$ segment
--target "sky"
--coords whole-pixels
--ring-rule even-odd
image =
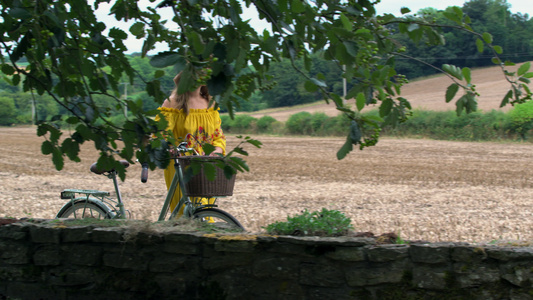
[[[377,14],[391,13],[397,15],[401,15],[400,11],[402,7],[408,7],[414,13],[423,8],[431,7],[440,10],[444,9],[449,6],[458,6],[462,7],[464,3],[469,1],[461,0],[383,0],[376,6]],[[98,19],[106,23],[108,28],[116,26],[128,32],[129,27],[133,24],[119,24],[114,18],[107,16],[110,8],[111,4],[102,3],[96,13]],[[509,5],[512,13],[517,13],[519,12],[523,14],[527,13],[531,17],[533,17],[533,0],[506,0]],[[142,47],[142,43],[131,36],[125,43],[128,48],[128,53],[140,52]],[[251,23],[258,32],[262,32],[263,28],[267,28],[266,23],[256,18],[252,18]],[[151,3],[147,0],[138,0],[140,6],[154,6],[161,1]],[[149,53],[152,54],[165,50],[164,46],[156,44],[156,50]],[[164,15],[172,16],[171,10],[167,8],[160,13]],[[258,14],[254,10],[249,11],[245,11],[245,15],[253,16]]]

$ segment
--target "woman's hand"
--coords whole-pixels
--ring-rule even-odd
[[[217,154],[223,155],[223,149],[219,147],[215,147],[215,150],[209,155],[212,156],[220,156]]]

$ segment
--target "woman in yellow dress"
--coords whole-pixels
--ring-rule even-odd
[[[200,155],[204,155],[202,148],[202,144],[208,143],[214,146],[216,150],[210,155],[216,155],[215,153],[225,154],[226,143],[226,139],[221,128],[221,120],[218,111],[209,106],[210,96],[206,86],[201,86],[193,91],[178,95],[177,88],[181,77],[181,73],[174,77],[175,87],[168,99],[166,99],[160,108],[161,113],[168,122],[168,128],[172,133],[177,143],[186,141],[189,148],[194,148]],[[164,178],[168,189],[172,181],[175,171],[173,164],[169,164],[164,171]],[[173,212],[181,197],[181,193],[178,188],[175,193],[170,205],[170,211]],[[182,215],[182,209],[177,215]],[[203,203],[209,200],[202,199]],[[214,201],[214,199],[208,199]]]

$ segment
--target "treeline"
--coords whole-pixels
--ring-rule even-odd
[[[415,110],[410,118],[396,127],[385,127],[381,134],[385,136],[410,137],[419,137],[446,140],[477,141],[518,140],[527,140],[533,129],[533,102],[527,102],[516,106],[507,112],[493,110],[488,112],[476,112],[469,114],[456,115],[455,111],[433,111]],[[286,135],[321,136],[333,136],[344,137],[350,120],[342,114],[332,118],[321,112],[312,113],[306,112],[300,112],[293,115],[285,122],[280,122],[270,116],[264,116],[260,118],[255,118],[249,115],[243,114],[238,115],[233,119],[226,115],[222,115],[222,127],[226,134],[263,134]],[[377,116],[378,110],[373,110],[366,113]]]
[[[429,47],[424,47],[425,40],[421,40],[417,45],[406,38],[401,36],[393,36],[396,40],[407,47],[405,55],[417,59],[414,60],[399,56],[397,60],[397,71],[411,79],[436,73],[437,71],[425,64],[431,64],[440,68],[443,64],[452,64],[461,67],[481,67],[493,65],[492,61],[493,55],[487,48],[483,53],[479,53],[475,42],[470,34],[452,28],[454,23],[444,18],[445,11],[439,11],[429,8],[420,10],[417,15],[423,17],[429,21],[436,21],[436,23],[450,25],[450,28],[444,28],[443,32],[446,42],[445,46]],[[515,62],[533,61],[533,19],[528,14],[516,13],[511,13],[510,6],[506,0],[472,0],[464,3],[462,11],[471,18],[472,22],[471,26],[475,32],[489,32],[493,37],[494,43],[502,47],[503,53],[500,57],[504,60],[509,60]]]
[[[406,52],[397,55],[397,73],[406,75],[408,79],[434,74],[437,70],[429,66],[430,64],[439,67],[443,64],[454,64],[460,67],[481,67],[491,65],[492,53],[478,53],[475,42],[470,35],[456,30],[444,28],[443,32],[446,40],[446,46],[426,47],[424,39],[415,44],[405,37],[393,34],[391,38],[406,46]],[[493,35],[495,43],[501,46],[504,50],[502,57],[517,62],[533,61],[533,20],[526,14],[511,14],[508,2],[500,0],[472,0],[465,3],[462,9],[473,21],[472,28],[479,32],[489,32]],[[271,89],[256,92],[250,99],[241,101],[234,110],[238,112],[249,112],[270,108],[290,106],[314,102],[323,98],[321,94],[307,92],[304,87],[304,80],[288,60],[271,64],[269,74],[272,78]],[[29,124],[34,120],[49,120],[55,116],[68,114],[68,109],[60,106],[49,96],[41,96],[24,93],[20,87],[11,85],[4,80],[0,80],[0,125]],[[137,53],[128,57],[132,66],[138,74],[132,85],[124,79],[123,85],[124,89],[121,97],[142,102],[145,109],[151,109],[159,106],[145,91],[145,82],[155,78],[157,69],[151,66],[148,58],[142,58]],[[334,61],[323,59],[323,53],[311,54],[312,68],[309,74],[313,77],[321,73],[330,91],[343,95],[344,83],[341,77],[342,67]],[[97,95],[93,98],[100,106],[108,108],[117,118],[125,113],[116,109],[116,98]],[[446,24],[443,11],[427,8],[416,13],[428,20]],[[163,91],[170,93],[173,87],[173,78],[175,74],[172,68],[166,68],[163,76],[159,77],[161,73],[157,73]],[[357,82],[346,82],[347,92]],[[301,68],[303,61],[295,61],[296,66]],[[9,75],[5,77],[9,82]]]
[[[68,107],[64,107],[60,105],[49,95],[39,95],[36,93],[23,92],[21,85],[17,86],[13,86],[5,80],[0,80],[0,117],[0,126],[6,126],[20,124],[31,124],[40,121],[49,120],[59,115],[69,115]],[[153,79],[157,70],[149,64],[149,58],[143,58],[137,54],[127,56],[133,68],[138,73],[132,85],[125,77],[122,84],[123,86],[123,93],[119,97],[121,102],[124,99],[142,102],[144,110],[154,109],[160,106],[145,90],[145,81]],[[112,112],[113,118],[123,118],[126,112],[116,109],[118,104],[116,97],[97,94],[92,96],[93,101],[100,107]],[[166,91],[170,94],[174,86],[173,80],[175,73],[171,67],[164,69],[165,73],[160,79],[162,91]],[[21,59],[20,65],[24,66],[24,59]],[[9,80],[9,76],[4,77]]]

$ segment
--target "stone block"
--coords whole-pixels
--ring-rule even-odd
[[[47,283],[53,286],[63,287],[67,287],[86,288],[93,286],[96,280],[97,275],[94,273],[98,271],[92,268],[84,268],[79,266],[77,267],[60,267],[52,268],[44,272],[44,276]]]
[[[28,228],[15,223],[15,224],[6,225],[0,226],[0,239],[22,240],[26,239],[28,230]]]
[[[13,241],[7,240],[4,241],[0,240],[0,257],[2,262],[9,264],[24,264],[28,263],[30,258],[29,249],[27,245]]]
[[[202,263],[202,268],[206,270],[214,270],[229,269],[241,266],[248,266],[252,264],[253,260],[253,255],[246,253],[242,253],[234,252],[230,254],[223,252],[217,252],[216,251],[217,255],[209,256],[204,256]]]
[[[365,251],[370,262],[385,262],[403,260],[408,259],[409,255],[408,256],[409,245],[381,245],[379,246],[373,246],[365,247]]]
[[[31,240],[35,243],[51,243],[56,244],[60,243],[60,237],[61,229],[59,228],[48,227],[44,226],[35,225],[30,227],[29,232],[30,232]]]
[[[501,278],[517,287],[525,288],[529,289],[533,288],[533,261],[525,262],[524,260],[519,262],[511,262],[504,264],[500,265]]]
[[[61,238],[62,242],[69,243],[84,242],[91,241],[91,231],[92,233],[91,227],[83,226],[76,226],[74,227],[68,227],[64,228],[61,232]]]
[[[335,246],[335,251],[326,253],[325,257],[335,260],[354,262],[363,261],[365,260],[365,254],[364,247],[358,247],[360,246],[352,247],[337,246],[336,248]]]
[[[350,287],[358,287],[371,286],[383,284],[393,284],[402,282],[406,273],[408,270],[405,263],[384,263],[379,265],[359,264],[355,264],[351,266],[345,266],[346,281]]]
[[[130,242],[132,242],[136,244],[137,245],[151,245],[151,246],[160,244],[163,242],[163,238],[160,234],[156,233],[148,232],[141,232],[143,231],[139,232],[134,236]]]
[[[242,240],[226,238],[220,238],[215,242],[214,247],[215,251],[234,252],[254,252],[257,244],[256,240]]]
[[[487,259],[488,255],[484,247],[470,246],[456,246],[451,249],[451,255],[452,261],[458,262],[471,263],[475,263],[480,262]]]
[[[253,262],[252,269],[253,275],[259,278],[265,278],[288,279],[297,279],[298,269],[300,261],[296,258],[282,257],[275,257],[265,258],[259,257]]]
[[[137,253],[131,252],[120,252],[116,253],[103,253],[103,265],[106,266],[115,268],[144,271],[148,269],[148,265],[150,260],[145,256]]]
[[[173,272],[177,270],[185,270],[189,269],[188,266],[198,269],[198,267],[191,263],[191,258],[185,256],[164,254],[163,255],[159,255],[153,258],[153,259],[149,264],[149,271],[157,273],[166,272]],[[196,259],[194,263],[199,264],[198,259]]]
[[[525,260],[529,261],[533,260],[533,248],[529,247],[508,248],[502,247],[487,247],[485,250],[490,258],[493,258],[502,261],[516,261]]]
[[[164,236],[165,243],[166,242],[185,244],[197,244],[202,240],[200,236],[198,234],[192,233],[166,233]]]
[[[451,270],[445,267],[439,268],[435,266],[427,265],[421,266],[414,266],[412,271],[413,275],[412,281],[415,286],[422,289],[437,290],[443,290],[447,289],[452,282],[453,279]]]
[[[34,250],[33,257],[33,261],[35,265],[40,266],[58,266],[61,262],[61,257],[59,247],[54,245],[41,245]]]
[[[103,251],[102,248],[94,245],[86,244],[68,244],[61,247],[62,255],[66,263],[74,265],[87,266],[96,266],[101,265],[102,261],[102,255]]]
[[[412,261],[416,263],[426,263],[431,264],[448,263],[451,259],[451,249],[454,245],[451,243],[436,243],[432,244],[416,244],[410,245],[409,250],[409,255]]]
[[[486,284],[492,285],[490,284],[500,283],[500,272],[498,266],[492,266],[488,264],[472,263],[459,263],[454,263],[453,268],[455,278],[454,280],[458,287],[462,288],[466,288],[477,287]]]
[[[325,287],[337,287],[345,285],[346,281],[344,273],[340,267],[331,264],[321,263],[302,263],[300,266],[299,279],[299,283],[305,285]]]
[[[198,244],[179,243],[171,242],[165,242],[163,246],[162,247],[163,251],[169,253],[178,254],[193,255],[200,254],[202,245]]]
[[[124,229],[120,228],[96,228],[94,229],[93,229],[91,234],[92,238],[92,241],[98,243],[119,243],[123,241],[123,237]]]

